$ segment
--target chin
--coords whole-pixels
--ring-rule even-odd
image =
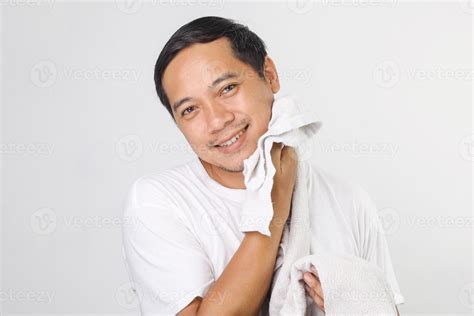
[[[243,173],[244,170],[243,165],[234,166],[229,168],[224,168],[225,171],[235,173]]]
[[[214,165],[221,169],[228,172],[232,172],[239,173],[243,172],[244,168],[243,159],[238,158],[240,160],[233,163],[229,163],[228,161],[223,163],[217,163]]]

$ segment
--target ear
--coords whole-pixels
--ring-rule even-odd
[[[280,89],[280,84],[276,67],[272,59],[267,55],[265,58],[264,67],[264,71],[265,79],[270,86],[274,94],[278,92]]]

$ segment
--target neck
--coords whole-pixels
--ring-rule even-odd
[[[201,163],[207,172],[210,178],[211,178],[223,186],[232,189],[246,189],[244,181],[244,177],[243,172],[235,171],[236,172],[230,171],[225,170],[217,166],[209,163],[199,158]]]

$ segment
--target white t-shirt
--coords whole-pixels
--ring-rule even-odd
[[[239,213],[245,197],[245,189],[233,189],[225,187],[211,179],[196,155],[192,160],[170,169],[148,174],[135,181],[129,191],[124,206],[124,223],[135,223],[123,226],[123,255],[128,275],[138,296],[142,315],[175,315],[185,307],[197,296],[204,297],[207,291],[220,276],[238,248],[245,235],[239,231]],[[384,271],[397,305],[404,302],[392,265],[388,245],[374,204],[366,191],[359,185],[346,181],[309,163],[310,177],[309,201],[311,236],[311,255],[322,249],[338,254],[358,256],[375,264]],[[310,307],[309,315],[323,315],[313,303]],[[224,298],[216,295],[213,300],[218,301]]]

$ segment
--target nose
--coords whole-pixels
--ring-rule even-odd
[[[214,134],[218,133],[234,121],[235,117],[233,112],[227,108],[226,104],[219,104],[215,103],[211,104],[207,107],[206,116],[209,133]]]

